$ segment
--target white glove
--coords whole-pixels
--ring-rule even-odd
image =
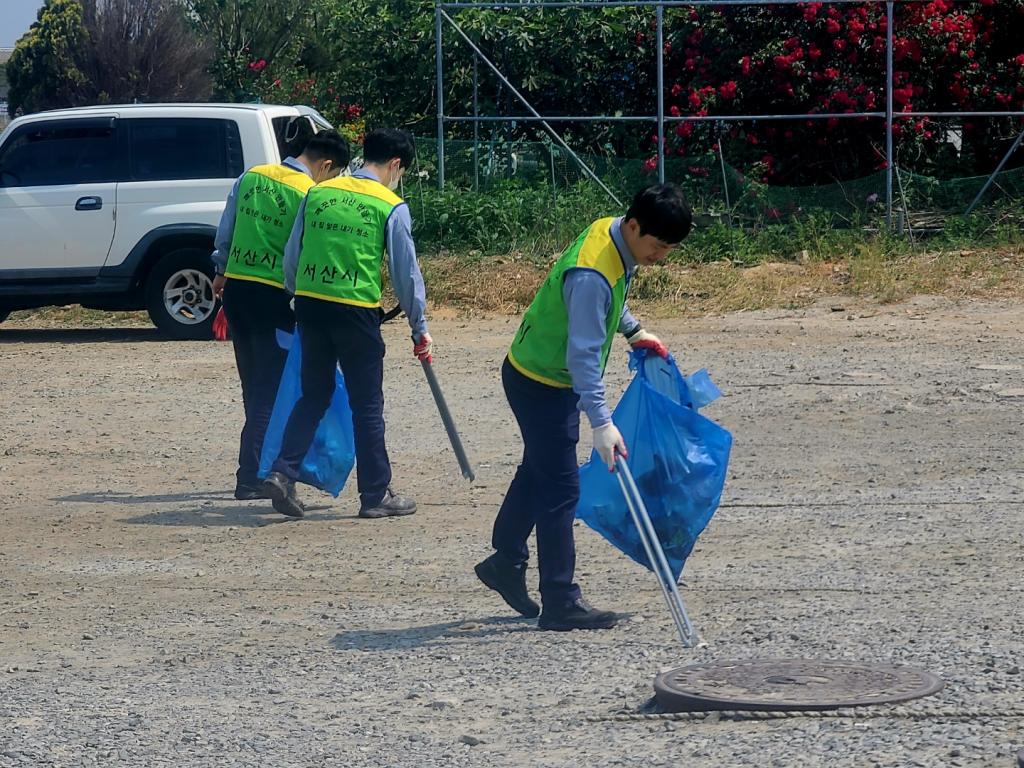
[[[616,453],[628,458],[627,450],[622,435],[613,423],[609,423],[593,429],[594,448],[608,467],[609,471],[614,471]]]

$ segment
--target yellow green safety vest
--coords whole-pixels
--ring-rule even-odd
[[[283,288],[283,253],[302,200],[315,182],[305,173],[283,165],[261,165],[251,169],[242,176],[237,193],[235,225],[225,275],[230,278],[252,281]]]
[[[363,307],[380,307],[382,292],[382,258],[385,250],[387,222],[393,211],[403,201],[383,184],[368,178],[339,177],[313,187],[308,194],[305,212],[302,247],[297,270],[295,295]]]
[[[595,221],[562,255],[553,267],[525,314],[508,354],[509,362],[526,377],[553,387],[571,388],[572,380],[567,365],[568,331],[568,315],[564,300],[563,287],[566,273],[571,269],[584,268],[595,270],[605,278],[612,292],[612,299],[606,320],[606,337],[601,354],[602,372],[606,366],[615,334],[618,328],[626,297],[625,269],[619,252],[611,236],[610,229],[614,219],[609,217]]]

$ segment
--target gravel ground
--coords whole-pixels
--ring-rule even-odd
[[[0,331],[3,407],[0,423],[0,631],[0,766],[545,766],[1013,766],[1022,734],[1022,494],[1020,306],[921,299],[901,306],[763,312],[687,321],[650,322],[691,370],[706,366],[727,395],[706,412],[735,433],[732,469],[723,504],[687,566],[684,596],[705,643],[691,652],[678,646],[655,579],[579,527],[579,579],[594,604],[630,613],[632,618],[608,633],[539,633],[475,581],[471,566],[488,553],[489,526],[520,453],[515,426],[499,389],[498,366],[516,319],[436,319],[431,328],[441,347],[436,366],[479,476],[475,485],[462,480],[401,326],[390,325],[387,382],[389,441],[398,489],[419,499],[420,513],[401,520],[359,521],[351,488],[338,499],[306,493],[319,508],[302,521],[286,522],[262,504],[230,499],[241,402],[228,344],[160,342],[149,329],[66,330],[29,327],[15,316]],[[663,668],[704,661],[784,656],[918,664],[948,683],[939,695],[904,706],[864,709],[855,717],[736,721],[614,721],[613,714],[649,711],[653,676]],[[608,389],[616,397],[628,381],[620,346],[615,348]]]

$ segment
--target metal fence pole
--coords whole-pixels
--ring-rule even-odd
[[[1024,131],[1022,131],[1013,144],[992,173],[968,208],[965,212],[965,216],[970,215],[975,208],[980,202],[990,187],[994,183],[996,178],[1010,158],[1021,145],[1024,140]]]
[[[731,228],[733,224],[731,212],[731,202],[728,187],[728,179],[724,157],[723,143],[725,134],[724,128],[722,123],[716,123],[716,130],[718,153],[722,177],[724,199],[727,225]]]
[[[658,178],[660,183],[665,183],[665,118],[664,95],[664,8],[659,4],[656,8],[656,40],[657,50],[656,54],[657,66],[657,149]]]
[[[891,232],[892,226],[893,200],[893,168],[894,164],[893,145],[893,88],[894,66],[893,59],[894,37],[894,0],[887,0],[886,5],[887,26],[886,31],[886,147],[886,226]]]
[[[436,74],[437,129],[437,168],[439,189],[443,191],[445,186],[444,143],[443,57],[443,43],[442,14],[440,3],[435,3],[435,10]]]
[[[479,187],[479,121],[474,120],[473,127],[474,140],[473,149],[474,177],[474,191],[478,191]],[[478,58],[474,52],[473,61],[473,113],[474,117],[479,117],[478,86]]]

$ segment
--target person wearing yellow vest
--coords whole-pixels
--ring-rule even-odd
[[[301,518],[303,509],[293,493],[298,470],[334,392],[336,365],[341,367],[352,412],[361,518],[378,518],[415,513],[416,503],[391,491],[392,472],[386,448],[382,390],[385,347],[380,328],[383,312],[381,308],[383,256],[387,253],[390,279],[411,328],[413,354],[422,360],[431,360],[432,344],[425,320],[425,291],[412,237],[409,207],[394,193],[416,150],[410,133],[382,128],[367,134],[363,146],[364,166],[351,175],[313,186],[302,205],[285,251],[285,288],[295,296],[295,310],[302,345],[301,396],[288,420],[279,455],[263,485],[278,513]]]
[[[259,165],[245,172],[233,186],[218,228],[212,258],[215,268],[214,293],[222,297],[228,320],[242,392],[245,422],[241,435],[234,498],[244,500],[267,498],[257,476],[261,451],[287,355],[277,342],[276,330],[292,332],[295,320],[284,285],[284,248],[305,195],[314,184],[337,176],[350,162],[347,141],[334,131],[324,131],[311,137],[298,157],[288,157],[280,164]]]
[[[576,455],[581,410],[587,412],[597,453],[612,471],[617,455],[627,456],[627,449],[606,405],[603,377],[616,331],[624,334],[630,346],[647,348],[664,357],[668,348],[654,335],[644,330],[627,308],[627,294],[637,267],[659,263],[689,234],[692,214],[679,186],[661,183],[638,192],[624,217],[599,219],[591,224],[559,258],[525,314],[502,367],[503,387],[525,442],[523,457],[494,522],[492,538],[493,554],[475,567],[477,577],[524,617],[539,617],[538,626],[546,630],[603,629],[614,627],[618,615],[590,607],[574,582],[575,550],[572,527],[579,496],[579,479]],[[526,587],[527,539],[535,528],[543,612]]]

